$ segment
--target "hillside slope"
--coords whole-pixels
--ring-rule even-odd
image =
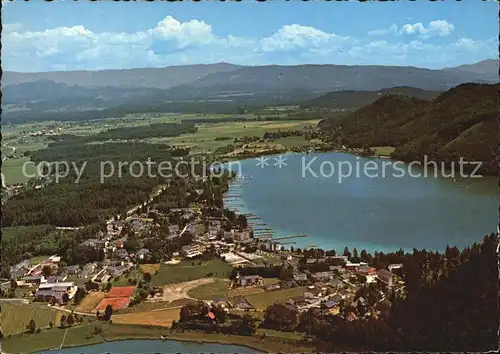
[[[347,116],[340,124],[327,120],[320,122],[318,127],[325,131],[335,130],[346,146],[361,147],[387,145],[396,147],[393,157],[406,161],[423,159],[424,155],[437,160],[446,162],[457,161],[461,156],[467,161],[483,161],[483,172],[493,173],[497,170],[496,155],[500,134],[499,115],[499,94],[500,84],[463,84],[445,92],[432,101],[428,101],[400,96],[385,96]]]
[[[412,87],[405,86],[401,86],[374,91],[336,91],[330,92],[324,95],[305,102],[301,104],[301,108],[317,108],[340,109],[348,109],[359,108],[370,104],[385,95],[401,95],[426,100],[431,100],[437,97],[441,93],[437,91],[430,91]]]

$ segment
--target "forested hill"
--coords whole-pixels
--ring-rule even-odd
[[[338,137],[347,147],[392,146],[396,147],[393,157],[406,161],[415,160],[421,161],[425,155],[438,161],[457,161],[461,155],[467,161],[483,161],[482,173],[492,174],[497,172],[496,152],[500,130],[498,109],[500,84],[462,84],[441,94],[432,101],[423,100],[397,95],[387,95],[347,116],[339,123],[333,120],[322,120],[317,127]]]
[[[496,250],[498,243],[498,235],[492,234],[484,237],[481,243],[475,243],[461,251],[454,247],[448,247],[444,253],[431,252],[423,250],[414,250],[412,254],[395,253],[375,255],[376,261],[386,264],[397,262],[403,264],[407,295],[403,298],[394,293],[389,296],[392,300],[389,313],[378,318],[358,319],[352,322],[343,320],[336,316],[327,317],[325,321],[318,319],[312,323],[312,332],[319,341],[319,351],[330,352],[338,351],[339,346],[355,346],[361,349],[379,352],[391,351],[402,352],[420,351],[425,352],[484,352],[498,350],[498,275]]]
[[[438,91],[430,91],[407,86],[401,86],[375,91],[334,91],[313,99],[303,102],[300,106],[303,108],[317,108],[340,109],[346,109],[359,108],[372,103],[378,99],[386,95],[400,95],[422,99],[431,100],[437,97],[441,93]]]

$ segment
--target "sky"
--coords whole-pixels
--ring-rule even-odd
[[[287,65],[310,64],[381,65],[415,66],[429,68],[450,67],[498,57],[498,3],[494,1],[452,1],[378,2],[276,1],[260,2],[252,0],[232,1],[170,2],[158,0],[154,2],[139,1],[131,2],[104,0],[54,0],[8,1],[2,0],[2,70],[27,72],[66,70],[97,70],[227,62],[243,65]]]

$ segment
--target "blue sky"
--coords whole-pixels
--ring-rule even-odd
[[[33,0],[27,3],[19,1],[7,3],[2,10],[2,20],[4,24],[2,56],[4,70],[35,71],[148,67],[202,63],[227,62],[245,65],[281,64],[286,65],[313,63],[321,64],[396,65],[438,68],[463,64],[498,57],[498,3],[493,1],[391,2],[384,3],[275,1],[264,3],[254,1],[230,2],[171,3],[158,1],[152,3],[132,2],[54,0],[51,4],[41,0]]]

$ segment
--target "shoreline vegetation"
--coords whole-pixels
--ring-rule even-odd
[[[95,329],[92,323],[70,327],[61,348],[61,343],[65,331],[57,328],[44,330],[37,334],[19,334],[10,336],[2,340],[2,348],[5,353],[29,353],[59,349],[81,347],[110,342],[133,340],[156,340],[188,342],[203,344],[207,343],[242,346],[264,352],[300,352],[313,350],[313,346],[299,341],[266,335],[247,336],[218,334],[189,331],[171,333],[169,327],[152,326],[129,324],[99,324],[102,332],[90,335]],[[33,336],[33,340],[26,339]]]

